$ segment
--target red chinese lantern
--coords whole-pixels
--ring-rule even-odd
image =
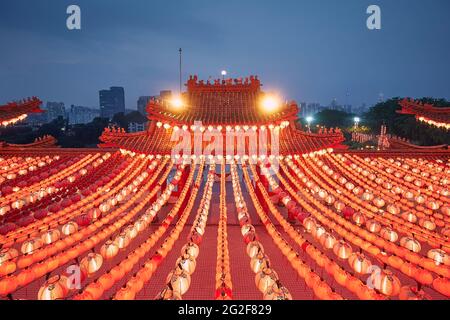
[[[61,280],[60,276],[54,276],[44,283],[44,284],[40,289],[38,293],[38,300],[59,300],[64,299],[67,293],[66,289],[61,282]]]
[[[364,254],[358,253],[353,253],[349,258],[349,264],[352,268],[353,270],[359,274],[367,274],[370,269],[372,265],[372,263],[366,258]]]
[[[88,275],[94,274],[96,272],[100,269],[103,263],[103,257],[99,254],[94,253],[90,253],[84,258],[83,258],[80,264],[81,268],[86,271]]]
[[[100,252],[101,256],[106,260],[114,258],[118,253],[119,251],[119,246],[114,242],[109,240],[101,247]]]
[[[373,286],[373,287],[383,294],[389,296],[395,296],[399,294],[401,285],[399,279],[393,275],[391,271],[385,270],[379,271],[375,270],[369,277],[369,281]]]
[[[340,240],[334,245],[333,250],[334,254],[340,258],[343,259],[348,259],[352,253],[352,248],[349,244],[342,240]]]
[[[264,268],[263,270],[258,273],[257,273],[255,277],[255,281],[256,285],[261,292],[264,293],[271,287],[275,284],[278,279],[278,275],[277,274],[273,269],[269,268]]]
[[[428,251],[427,256],[434,261],[436,265],[440,265],[443,264],[447,266],[450,266],[450,258],[448,254],[443,250],[439,249],[432,249]]]
[[[421,247],[420,242],[413,238],[409,237],[403,237],[400,241],[400,245],[405,248],[413,252],[417,253],[421,251]]]
[[[189,288],[191,281],[190,275],[183,270],[178,268],[177,268],[169,274],[166,280],[166,282],[170,285],[173,290],[173,291],[178,292],[181,296],[185,294]]]

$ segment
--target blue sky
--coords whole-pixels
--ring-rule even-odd
[[[156,94],[163,89],[176,89],[178,81],[178,47],[184,50],[184,79],[190,74],[198,74],[201,78],[218,77],[223,68],[235,77],[258,74],[266,90],[277,91],[288,99],[328,104],[335,97],[342,103],[346,102],[346,92],[350,93],[349,102],[355,105],[375,103],[381,91],[386,97],[399,96],[450,98],[449,76],[450,72],[450,0],[370,0],[232,0],[222,1],[208,0],[121,0],[38,0],[1,0],[0,5],[0,102],[36,95],[46,100],[98,107],[98,90],[112,86],[125,86],[127,108],[135,108],[138,96]],[[66,27],[66,7],[71,4],[80,5],[82,13],[82,31],[69,31]],[[366,27],[366,8],[372,4],[380,5],[382,12],[382,31],[369,31]]]

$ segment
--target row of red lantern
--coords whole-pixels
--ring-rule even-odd
[[[2,126],[5,127],[16,124],[18,122],[22,121],[28,117],[28,115],[27,114],[23,114],[21,115],[7,120],[3,120],[1,123]]]
[[[327,181],[329,185],[333,186],[336,190],[340,190],[340,193],[336,193],[333,189],[329,190],[332,194],[333,192],[337,198],[342,198],[342,193],[348,198],[343,198],[343,201],[349,201],[346,199],[352,199],[348,203],[352,206],[359,206],[359,210],[369,217],[380,221],[381,223],[386,224],[385,219],[389,219],[389,224],[393,225],[400,230],[402,230],[407,234],[424,234],[425,238],[434,237],[433,241],[439,242],[438,246],[441,245],[445,245],[445,241],[435,237],[432,232],[408,222],[396,216],[399,212],[398,208],[393,205],[387,205],[387,211],[382,211],[382,217],[373,214],[379,212],[379,208],[366,202],[367,196],[371,194],[368,190],[362,195],[362,199],[356,196],[354,192],[350,191],[345,188],[340,188],[333,180],[335,179],[329,179],[325,176],[322,178]],[[340,202],[336,202],[335,206],[338,211],[342,211],[345,206]],[[358,183],[365,184],[356,176],[352,176],[351,172],[347,173],[354,178]],[[338,180],[341,184],[346,183],[346,179],[339,178]],[[313,179],[320,181],[320,179],[314,175],[311,175]],[[309,163],[314,170],[314,162]],[[377,198],[373,201],[382,201]],[[383,200],[383,205],[385,204]]]
[[[391,222],[397,225],[399,229],[404,230],[408,234],[413,233],[423,234],[426,240],[424,241],[429,241],[430,237],[434,237],[433,241],[438,242],[437,247],[446,245],[446,241],[440,235],[433,232],[435,228],[435,224],[439,222],[436,220],[432,221],[423,214],[416,211],[412,208],[407,207],[403,207],[403,209],[408,210],[401,215],[401,217],[396,217],[399,215],[400,211],[398,207],[394,205],[387,205],[387,211],[383,213],[384,217],[388,218]],[[359,183],[364,184],[365,182],[360,180],[358,177],[353,175],[350,171],[348,174],[351,175],[353,179]],[[412,222],[416,222],[413,218],[418,216],[422,218],[419,221],[419,226]],[[386,193],[385,189],[381,191]],[[345,170],[345,167],[340,169]],[[376,212],[375,209],[371,211]],[[345,193],[345,189],[343,192]],[[373,192],[377,192],[376,190]],[[363,197],[364,200],[364,194]]]
[[[176,266],[168,275],[166,279],[166,287],[161,291],[166,292],[168,288],[181,298],[189,289],[191,282],[191,275],[195,272],[196,264],[196,260],[199,253],[197,248],[200,246],[206,227],[211,204],[212,190],[215,179],[215,170],[216,166],[214,161],[211,162],[205,187],[204,193],[199,205],[196,217],[194,218],[194,222],[188,237],[188,241],[185,246],[190,248],[191,243],[197,245],[195,255],[191,255],[189,250],[182,251],[180,256],[176,262]]]
[[[49,176],[35,184],[7,195],[0,200],[0,206],[4,207],[8,204],[21,199],[25,199],[32,194],[37,192],[42,189],[46,189],[50,186],[54,185],[58,181],[68,178],[73,174],[90,163],[96,161],[103,162],[100,154],[87,154],[87,155],[75,163],[70,166],[63,169],[54,175]],[[109,153],[104,155],[105,156],[109,155]]]
[[[18,258],[18,264],[19,268],[29,267],[33,263],[35,263],[43,259],[47,256],[46,254],[45,245],[49,245],[59,240],[61,233],[57,230],[50,229],[39,237],[43,239],[36,238],[32,238],[24,242],[21,249],[23,256]],[[86,224],[82,224],[86,221],[77,219],[78,223],[71,224],[67,223],[62,227],[63,235],[68,236],[79,230],[79,226],[86,226],[93,223],[100,218],[102,213],[103,214],[108,211],[97,209],[90,209],[86,215],[88,219]],[[141,183],[144,179],[148,177],[147,171],[140,174],[140,179],[134,180]],[[120,199],[115,201],[114,205],[124,201],[124,199]],[[55,225],[51,223],[50,227],[54,227]],[[69,217],[65,217],[66,221]]]
[[[15,275],[5,277],[0,280],[0,295],[7,295],[22,287],[62,266],[98,245],[100,242],[109,237],[133,218],[140,211],[140,204],[129,211],[126,211],[146,192],[146,188],[151,186],[163,167],[161,166],[158,170],[157,174],[148,181],[138,193],[117,209],[88,227],[52,244],[38,250],[32,254],[26,256],[40,261],[46,259],[39,263],[35,263],[32,267],[27,268]],[[108,225],[108,227],[103,226]]]
[[[58,185],[62,180],[67,178],[67,184],[72,184],[76,179],[73,173],[77,171],[81,171],[93,161],[96,157],[90,157],[88,156],[77,162],[71,166],[61,170],[60,172],[45,179],[36,184],[22,190],[25,192],[19,191],[5,197],[0,211],[4,211],[5,213],[13,209],[19,210],[25,206],[25,205],[37,202],[41,199],[49,195],[55,194],[62,187]],[[15,236],[23,230],[27,229],[30,225],[10,233],[7,236]],[[104,161],[101,157],[93,163],[99,162],[99,163]],[[105,154],[104,157],[109,159],[109,154]],[[80,172],[79,176],[81,176]]]
[[[159,200],[163,199],[163,205],[165,204],[174,188],[171,183],[153,204],[141,217],[121,230],[114,240],[107,240],[100,249],[99,253],[90,254],[87,258],[93,262],[90,264],[81,262],[80,266],[87,276],[91,277],[100,270],[102,263],[99,261],[109,260],[115,257],[120,251],[124,251],[136,237],[147,229],[161,207]],[[141,258],[152,248],[156,240],[154,239],[148,241],[132,252],[117,266],[105,273],[94,282],[91,283],[83,289],[81,293],[77,294],[73,299],[83,299],[96,300],[100,299],[104,292],[108,290],[128,273],[138,261]],[[152,189],[152,192],[139,202],[137,209],[140,210],[148,204],[159,191],[163,183],[167,178],[171,170],[172,166],[168,166],[165,172],[160,179],[156,187]],[[172,214],[171,219],[174,219]]]
[[[385,177],[391,181],[399,184],[408,187],[415,197],[414,200],[419,204],[424,204],[427,200],[424,195],[435,199],[444,202],[449,203],[449,200],[444,196],[437,194],[435,188],[441,188],[438,182],[431,184],[431,189],[424,187],[424,183],[420,178],[416,179],[409,173],[404,176],[403,179],[398,178],[394,172],[394,174],[386,172],[379,168],[377,161],[371,161],[367,162],[363,160],[356,156],[348,156],[356,162],[368,168],[365,170],[370,170],[377,173],[377,174]],[[390,169],[395,170],[389,167],[387,171],[391,171]],[[417,187],[421,190],[416,191]],[[342,157],[342,155],[337,155]],[[356,163],[353,164],[356,166]]]
[[[233,298],[232,289],[233,291],[230,267],[230,262],[228,241],[227,222],[228,221],[227,214],[226,191],[226,163],[223,161],[221,165],[220,188],[219,215],[219,219],[217,241],[216,275],[215,296],[214,296],[216,300],[230,300]]]
[[[197,196],[203,174],[204,162],[202,161],[199,167],[196,179],[189,199],[183,211],[176,224],[154,255],[151,256],[144,264],[144,265],[128,283],[114,294],[114,299],[119,300],[133,300],[142,289],[144,284],[148,282],[156,271],[158,267],[172,249],[175,242],[178,238],[186,223]],[[168,229],[171,222],[180,209],[190,187],[190,183],[186,183],[181,196],[175,207],[172,210],[167,219],[147,241],[147,249],[149,251]],[[178,299],[178,294],[171,290],[166,290],[159,299]],[[194,243],[190,248],[192,254],[197,251]],[[195,170],[191,170],[188,180],[192,181],[193,175]],[[186,250],[186,247],[181,250]]]
[[[391,272],[387,270],[382,270],[375,267],[371,270],[366,258],[354,252],[348,259],[350,265],[355,272],[360,273],[371,271],[369,280],[373,287],[384,294],[391,295],[396,295],[403,292],[408,292],[407,298],[412,300],[411,288],[406,287],[400,288],[400,284],[397,278],[392,276]],[[342,269],[334,262],[328,261],[328,258],[319,256],[315,250],[308,251],[309,245],[306,250],[310,255],[316,257],[315,259],[319,266],[324,266],[327,272],[333,275],[337,283],[347,287],[351,291],[357,295],[360,299],[384,299],[378,294]],[[313,213],[313,215],[331,230],[336,232],[353,243],[361,249],[378,258],[381,251],[377,248],[363,242],[357,237],[349,237],[348,233],[344,233],[344,229],[332,222],[323,215],[319,213],[300,198],[290,186],[285,187],[296,199],[303,206]],[[316,234],[317,232],[315,220],[308,219],[304,221],[305,229]],[[382,261],[384,264],[399,268],[399,267],[394,261],[398,262],[399,258],[394,256],[387,258],[387,255]],[[319,230],[322,234],[318,241],[326,248],[330,240],[327,233]],[[420,290],[416,290],[415,298],[426,298],[426,295]],[[280,180],[285,185],[287,185],[283,178],[279,176]],[[326,213],[327,209],[324,207],[322,213]],[[290,174],[286,171],[286,175],[291,179]],[[345,255],[346,252],[340,252]]]
[[[423,258],[403,247],[399,247],[392,243],[363,230],[359,227],[350,223],[340,216],[336,214],[313,198],[308,193],[304,193],[299,185],[296,185],[306,198],[313,202],[322,211],[320,213],[303,201],[300,197],[296,197],[296,200],[309,210],[315,217],[358,247],[374,256],[383,263],[399,270],[406,275],[425,285],[432,285],[436,289],[435,283],[441,283],[449,280],[438,278],[433,280],[432,271],[445,276],[448,272],[447,267],[442,265],[436,265],[435,261],[427,258]],[[438,291],[446,296],[450,293],[446,289],[442,289],[443,284]],[[389,256],[380,250],[379,247],[388,252],[393,252],[395,255]],[[289,172],[285,171],[290,180],[295,184],[295,180],[290,176]],[[358,233],[364,240],[351,234],[354,232]],[[336,223],[326,218],[323,214],[331,217]],[[412,262],[406,262],[402,257]],[[351,230],[351,233],[345,230]],[[339,225],[345,226],[343,228]]]
[[[112,200],[113,197],[121,196],[124,197],[124,193],[128,194],[136,188],[128,184],[142,169],[145,165],[145,162],[141,162],[137,167],[137,159],[136,162],[132,162],[124,171],[120,173],[113,179],[101,188],[97,189],[97,191],[86,196],[80,201],[74,203],[69,206],[59,210],[41,220],[35,222],[24,228],[18,230],[7,235],[5,238],[10,241],[19,242],[26,240],[30,236],[40,231],[48,229],[48,226],[53,227],[63,224],[75,217],[79,216],[95,207],[99,207],[101,203],[108,199]],[[123,189],[128,188],[127,191]],[[133,172],[127,172],[131,170]]]
[[[59,160],[61,158],[58,155],[51,157],[47,155],[43,157],[29,157],[25,158],[19,157],[15,157],[7,159],[7,163],[1,164],[0,169],[0,184],[2,184],[6,181],[11,182],[9,181],[14,180],[18,177],[26,176],[27,173],[36,171],[38,168],[42,168],[48,166],[55,161]],[[2,195],[4,195],[4,187],[2,187]]]
[[[264,300],[292,300],[292,297],[289,291],[281,282],[276,271],[271,266],[270,258],[265,254],[263,245],[259,241],[254,226],[252,225],[246,204],[243,198],[242,191],[239,182],[236,163],[232,163],[230,167],[231,173],[234,196],[239,219],[241,226],[241,233],[247,246],[246,251],[251,260],[250,261],[251,270],[255,273],[255,283],[258,289],[262,292]]]
[[[377,293],[371,288],[364,284],[357,278],[349,274],[335,262],[330,259],[318,249],[302,237],[302,236],[281,214],[270,200],[267,191],[261,183],[257,184],[271,212],[289,236],[316,262],[319,267],[325,268],[326,272],[333,276],[337,283],[345,287],[362,299],[385,299],[385,297]],[[302,222],[307,230],[314,231],[314,236],[322,245],[327,250],[331,248],[340,260],[348,260],[350,265],[357,273],[359,269],[363,269],[368,260],[364,257],[356,253],[351,253],[351,247],[342,240],[338,241],[321,226],[311,223],[315,220],[311,218],[305,218]],[[315,292],[324,299],[339,297],[333,294],[329,298],[322,291],[316,289]],[[289,185],[286,188],[290,194],[295,195],[295,191]],[[274,183],[271,188],[279,188],[278,184]],[[361,264],[358,263],[359,258],[364,258]],[[254,175],[256,173],[252,166],[250,167]],[[280,181],[284,179],[277,173]],[[368,265],[365,271],[366,274],[369,268]],[[382,288],[375,287],[381,291]]]
[[[343,298],[340,294],[336,293],[331,286],[318,276],[316,272],[309,267],[300,257],[297,251],[282,237],[277,229],[273,224],[259,201],[251,184],[251,181],[245,165],[244,164],[243,169],[245,181],[256,210],[266,229],[273,239],[275,243],[290,263],[294,270],[296,270],[299,276],[304,279],[307,286],[312,289],[314,293],[319,299],[326,300],[342,300]],[[276,209],[274,205],[271,201],[266,189],[256,174],[256,170],[250,165],[256,184],[256,185],[269,208],[269,211],[277,217],[275,218],[280,218],[281,214]],[[287,232],[302,249],[306,248],[307,244],[303,238],[299,238],[293,237],[294,228],[288,225],[287,221],[284,221],[283,226]],[[311,256],[316,257],[316,255]]]

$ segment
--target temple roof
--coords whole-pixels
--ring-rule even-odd
[[[46,136],[40,137],[35,139],[34,142],[27,144],[11,144],[6,142],[0,141],[0,149],[4,150],[5,149],[9,149],[14,150],[18,149],[37,148],[51,148],[56,146],[57,145],[57,141],[53,136],[49,135],[44,135]]]
[[[150,120],[162,121],[180,125],[187,124],[192,124],[196,121],[200,121],[206,125],[259,125],[273,123],[278,123],[283,121],[295,119],[299,111],[296,102],[283,102],[277,111],[270,113],[262,112],[261,107],[261,100],[266,94],[261,91],[261,84],[257,77],[251,77],[244,79],[233,79],[209,81],[205,82],[201,80],[199,81],[196,76],[191,76],[187,83],[187,92],[182,94],[183,107],[178,109],[173,107],[170,101],[162,100],[151,100],[147,107],[147,112]]]
[[[389,144],[389,149],[393,149],[397,150],[402,149],[423,150],[431,150],[429,151],[436,150],[448,150],[448,145],[425,146],[420,146],[410,143],[408,140],[399,138],[400,137],[390,137],[388,138]]]
[[[416,119],[427,122],[433,125],[440,126],[438,127],[444,126],[448,128],[448,125],[450,125],[450,107],[436,107],[430,104],[424,104],[420,102],[408,99],[404,99],[399,103],[402,108],[398,113],[403,114],[415,115]]]
[[[28,114],[33,113],[40,113],[44,111],[40,107],[42,101],[35,97],[33,97],[17,102],[11,102],[7,104],[0,107],[0,124],[6,126],[17,122],[18,121],[25,119]]]
[[[127,133],[113,129],[107,127],[100,138],[102,142],[101,147],[115,148],[119,148],[134,152],[146,154],[153,154],[170,155],[175,146],[178,144],[178,141],[171,141],[171,137],[174,131],[173,127],[167,129],[162,127],[151,126],[148,131],[133,133]],[[302,154],[332,148],[339,147],[344,140],[342,133],[338,130],[335,131],[331,130],[327,133],[318,134],[308,133],[300,130],[291,125],[281,130],[279,138],[279,153],[283,155],[294,154]],[[249,155],[251,153],[247,142],[246,147],[245,154]],[[223,150],[226,151],[226,140],[224,137],[223,142]],[[207,145],[211,142],[203,142],[203,150]],[[191,139],[194,141],[193,133],[191,132]],[[270,151],[270,139],[267,149]],[[191,154],[195,154],[192,148]],[[235,140],[235,147],[238,145]]]

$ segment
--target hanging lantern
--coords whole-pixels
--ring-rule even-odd
[[[398,239],[398,235],[395,231],[388,227],[385,227],[381,230],[380,234],[382,238],[388,241],[392,242],[396,242]]]
[[[332,249],[336,243],[336,238],[332,235],[329,233],[324,233],[319,239],[319,241],[324,248],[328,249]]]
[[[1,265],[6,262],[10,262],[15,261],[19,254],[17,250],[13,248],[5,248],[0,250],[0,265]]]
[[[358,253],[353,253],[349,258],[349,264],[352,268],[353,270],[359,274],[367,274],[372,265],[372,263],[366,258],[364,254]]]
[[[371,232],[376,234],[380,232],[382,228],[381,224],[375,220],[368,220],[366,224],[366,228]]]
[[[374,199],[374,195],[373,194],[368,192],[364,192],[362,196],[362,199],[368,202],[372,201]]]
[[[313,218],[309,217],[303,221],[303,225],[308,233],[312,233],[316,228],[316,222]]]
[[[188,254],[195,259],[198,257],[199,253],[199,249],[198,245],[192,242],[187,242],[189,243],[185,244],[181,250],[181,254],[187,253]]]
[[[252,258],[250,263],[252,271],[255,273],[257,273],[264,269],[265,268],[269,268],[270,262],[269,258],[262,252],[260,252],[253,258]]]
[[[55,242],[60,239],[60,234],[59,230],[55,230],[49,230],[43,234],[42,234],[41,238],[44,244],[50,244]]]
[[[321,236],[325,233],[326,233],[326,231],[324,227],[319,225],[317,226],[316,227],[316,228],[312,230],[312,234],[315,238],[320,239]]]
[[[403,212],[402,215],[401,215],[403,219],[411,223],[416,223],[417,221],[417,216],[414,214],[410,212]]]
[[[420,242],[413,238],[409,237],[403,237],[400,241],[400,245],[405,248],[413,252],[417,253],[421,251],[421,246]]]
[[[362,213],[356,212],[358,213],[354,213],[352,218],[356,225],[360,226],[364,224],[365,222],[365,217]]]
[[[443,264],[447,266],[450,266],[450,258],[448,254],[444,251],[440,249],[432,249],[428,251],[427,256],[434,261],[436,265],[440,265]]]
[[[43,246],[43,243],[41,239],[37,238],[36,238],[34,239],[33,239],[26,241],[22,244],[21,251],[24,254],[28,254],[32,253],[37,250]]]
[[[381,198],[376,198],[373,200],[373,204],[379,208],[380,208],[384,207],[385,203],[385,201]]]
[[[126,233],[121,233],[116,237],[115,242],[119,248],[119,249],[123,249],[127,247],[131,241],[129,237]]]
[[[119,252],[119,248],[117,244],[114,242],[110,240],[109,240],[101,247],[100,252],[101,256],[106,260],[114,258],[118,253]]]
[[[257,273],[255,277],[255,281],[256,285],[261,292],[264,293],[271,287],[275,284],[278,279],[278,275],[277,274],[273,269],[269,268],[264,268],[263,270],[258,273]]]
[[[196,262],[194,258],[189,255],[190,254],[185,253],[176,261],[176,265],[177,265],[188,274],[191,275],[194,273],[196,266]]]
[[[400,209],[396,206],[391,204],[387,206],[387,211],[392,214],[394,215],[398,215],[400,213]]]
[[[39,289],[38,296],[38,300],[59,300],[64,299],[67,293],[66,288],[64,287],[62,282],[60,276],[54,276],[45,282],[43,286]]]
[[[251,232],[255,232],[255,227],[254,229],[253,225],[247,224],[243,226],[242,226],[241,230],[242,236],[244,236],[248,233]]]
[[[191,280],[190,275],[183,270],[178,268],[177,268],[169,274],[166,281],[173,289],[173,291],[179,293],[181,296],[185,294],[189,288]]]
[[[292,300],[292,297],[290,293],[287,288],[283,286],[277,280],[277,283],[273,284],[270,288],[265,291],[263,298],[265,300]]]
[[[74,222],[73,221],[66,223],[61,229],[63,234],[67,236],[71,235],[78,231],[78,225]]]
[[[100,269],[103,263],[103,257],[99,254],[94,253],[90,253],[84,258],[83,258],[80,264],[81,268],[86,271],[88,275],[94,274],[95,273]]]
[[[430,231],[434,231],[436,228],[436,224],[434,222],[427,219],[420,219],[419,221],[419,225],[424,228]]]
[[[335,255],[342,259],[348,259],[352,253],[352,248],[349,244],[342,240],[340,240],[335,244],[333,248],[333,253],[334,251]]]
[[[395,296],[399,294],[401,285],[399,279],[393,275],[389,270],[384,270],[380,272],[379,271],[375,271],[370,275],[368,280],[373,286],[377,290],[381,293],[388,296]]]
[[[262,253],[264,253],[264,249],[261,243],[257,241],[251,241],[247,246],[247,253],[250,258],[254,258],[257,254]]]

